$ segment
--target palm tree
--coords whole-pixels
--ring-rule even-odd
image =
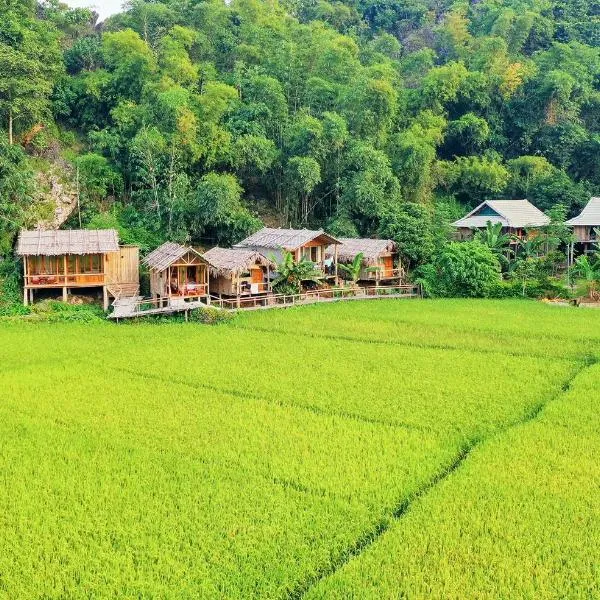
[[[354,285],[359,280],[362,269],[362,265],[364,256],[363,252],[359,252],[354,258],[350,264],[342,264],[338,263],[338,267],[352,282]]]
[[[600,260],[598,259],[591,261],[586,254],[577,258],[575,262],[574,271],[577,276],[584,280],[590,299],[597,300],[599,299],[599,295],[597,291],[597,286],[600,281]]]
[[[297,294],[301,292],[302,288],[302,282],[313,282],[316,284],[320,283],[323,278],[323,274],[316,268],[314,263],[303,256],[299,262],[295,261],[292,253],[286,251],[283,255],[281,261],[276,261],[272,256],[272,260],[277,263],[277,269],[276,276],[273,282],[273,290],[279,293],[290,294]]]
[[[508,267],[509,262],[508,257],[510,251],[508,247],[511,239],[510,235],[501,232],[503,227],[502,223],[497,223],[493,224],[488,220],[485,230],[478,230],[473,238],[489,248],[499,260],[500,264],[504,267]]]

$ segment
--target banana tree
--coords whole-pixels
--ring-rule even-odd
[[[318,270],[313,262],[303,257],[296,262],[291,252],[285,252],[279,262],[273,256],[272,258],[277,264],[276,276],[273,282],[273,290],[278,293],[291,294],[298,294],[302,291],[302,282],[312,282],[318,285],[323,278],[322,272]]]
[[[344,264],[338,263],[338,267],[347,278],[354,284],[359,280],[363,265],[364,254],[361,252],[354,257],[353,261],[349,264]]]
[[[590,299],[595,300],[600,299],[600,293],[598,293],[598,285],[600,282],[600,259],[590,260],[587,255],[582,255],[575,260],[574,271],[575,275],[584,281],[587,292]]]
[[[485,229],[476,231],[474,238],[481,243],[489,248],[499,260],[500,264],[504,267],[508,267],[510,251],[509,244],[511,240],[511,236],[502,232],[503,227],[502,223],[492,223],[488,221]]]

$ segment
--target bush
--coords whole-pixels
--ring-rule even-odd
[[[195,322],[212,325],[230,322],[231,320],[235,318],[235,313],[211,307],[207,307],[205,308],[200,308],[190,311],[189,320]]]
[[[501,269],[498,259],[488,247],[477,241],[468,242],[453,242],[441,248],[434,256],[432,262],[420,268],[416,282],[421,284],[426,295],[442,297],[488,297],[501,281]]]
[[[550,280],[541,281],[535,280],[525,282],[525,285],[517,281],[503,281],[497,284],[490,292],[489,297],[501,299],[504,298],[524,298],[540,299],[544,298],[553,299],[561,298],[568,299],[572,297],[571,290],[561,282]]]
[[[21,267],[18,261],[0,259],[0,316],[9,316],[27,314],[30,310],[22,304],[22,297]]]

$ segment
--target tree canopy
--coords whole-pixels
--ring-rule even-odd
[[[117,214],[123,225],[180,241],[232,243],[261,224],[327,226],[340,235],[394,235],[413,265],[431,257],[439,204],[457,201],[466,209],[492,197],[527,197],[544,211],[559,203],[573,215],[600,186],[600,16],[596,0],[479,0],[413,0],[401,2],[359,0],[266,2],[258,0],[131,0],[126,11],[98,25],[91,10],[70,10],[56,0],[0,0],[0,134],[3,146],[21,145],[37,159],[56,159],[57,152],[79,172],[86,225],[102,213]],[[12,151],[0,173],[0,188],[12,190],[2,202],[2,240],[28,219],[23,210],[33,181],[11,165],[27,159]]]

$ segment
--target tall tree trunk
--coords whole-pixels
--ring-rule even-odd
[[[12,108],[10,108],[9,111],[8,131],[9,139],[9,144],[13,146],[13,117]]]

